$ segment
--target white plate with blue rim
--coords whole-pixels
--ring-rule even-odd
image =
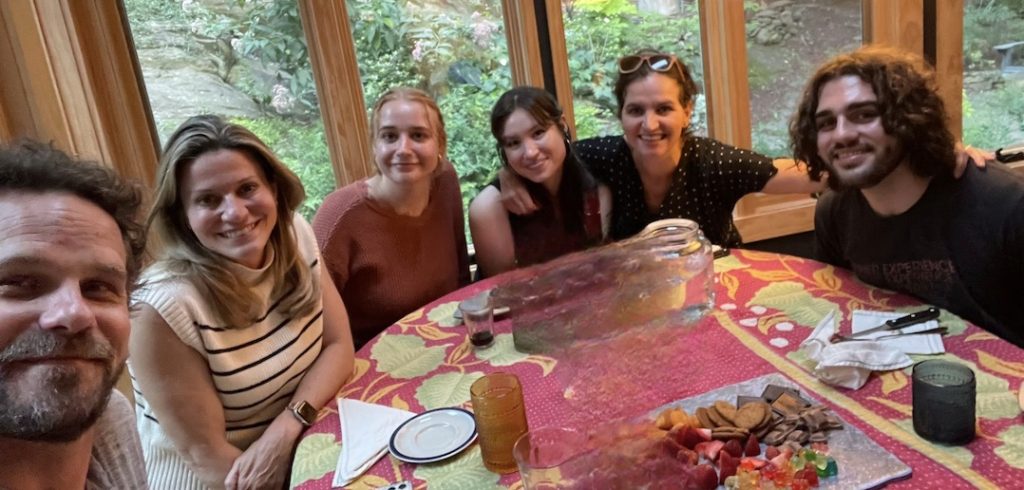
[[[421,413],[406,421],[395,430],[389,441],[389,451],[397,459],[411,463],[428,463],[440,461],[456,455],[470,445],[477,437],[476,423],[471,412],[460,408],[440,408]]]

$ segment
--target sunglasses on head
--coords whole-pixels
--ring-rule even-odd
[[[660,54],[642,55],[631,55],[623,57],[619,60],[619,73],[626,74],[637,71],[645,61],[651,70],[664,73],[670,71],[678,61],[674,55]]]

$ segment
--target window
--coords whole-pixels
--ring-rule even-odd
[[[638,2],[642,4],[652,4],[651,8],[641,8],[626,0],[591,1],[579,0],[564,0],[562,4],[566,46],[569,60],[569,70],[572,81],[577,138],[622,134],[621,126],[616,115],[617,105],[613,92],[613,86],[618,73],[617,61],[620,57],[642,49],[649,48],[674,54],[686,64],[699,86],[703,85],[703,71],[699,15],[696,1],[662,2],[660,6],[653,6],[654,2]],[[705,96],[701,93],[697,95],[691,123],[694,134],[707,135]]]
[[[796,0],[786,2],[744,1],[746,21],[751,120],[752,146],[755,151],[770,156],[790,156],[788,125],[804,85],[816,67],[834,55],[855,49],[862,44],[861,0],[838,0],[827,2],[811,0]]]
[[[391,87],[405,86],[423,89],[435,98],[444,117],[448,141],[448,156],[459,172],[464,206],[493,179],[500,165],[495,142],[490,132],[490,111],[501,94],[513,86],[500,0],[469,0],[457,2],[422,2],[387,0],[348,0],[347,6],[355,44],[366,107],[369,111],[379,96]]]
[[[963,61],[964,65],[962,122],[963,126],[963,139],[965,143],[992,150],[1024,142],[1024,91],[1024,2],[1017,0],[965,0],[964,5],[964,30]]]
[[[207,113],[217,114],[248,128],[266,143],[303,181],[308,196],[300,212],[310,220],[326,194],[333,190],[335,181],[320,118],[316,91],[296,2],[221,2],[194,0],[170,1],[160,0],[125,0],[125,6],[161,144],[189,116]]]

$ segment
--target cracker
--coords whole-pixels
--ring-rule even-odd
[[[734,426],[737,425],[734,418],[738,409],[728,402],[723,400],[714,401],[713,407],[714,405],[715,410],[725,421]]]
[[[712,429],[712,439],[725,440],[731,439],[746,440],[749,436],[749,432],[745,429],[734,427],[721,427]]]
[[[733,420],[737,427],[748,429],[754,429],[764,424],[766,412],[770,412],[770,408],[762,402],[758,403],[749,403],[736,410]]]
[[[705,407],[700,407],[696,410],[695,414],[697,418],[700,423],[701,427],[706,428],[712,428],[717,427],[711,420],[708,415],[708,411]]]
[[[714,406],[709,406],[711,407],[706,407],[706,410],[708,417],[715,427],[732,426],[733,424],[727,420],[718,412]]]

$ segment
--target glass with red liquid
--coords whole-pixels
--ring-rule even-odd
[[[459,309],[462,315],[463,321],[467,328],[471,344],[476,348],[483,349],[490,347],[494,342],[493,325],[493,307],[488,291],[463,301],[459,305]]]

